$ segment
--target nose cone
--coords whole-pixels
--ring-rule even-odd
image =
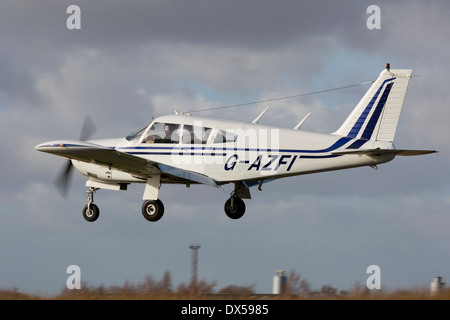
[[[40,144],[39,144],[35,146],[35,150],[40,151],[45,151],[48,146],[49,146],[48,143],[42,143]]]
[[[42,143],[40,144],[39,144],[35,146],[35,150],[40,151],[44,151],[46,145],[47,145],[46,143]]]

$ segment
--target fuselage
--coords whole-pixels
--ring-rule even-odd
[[[364,166],[372,166],[392,160],[395,154],[373,155],[341,155],[332,153],[340,150],[379,147],[373,143],[381,143],[383,148],[393,148],[391,143],[362,140],[331,134],[314,133],[301,130],[287,129],[257,124],[182,115],[171,115],[158,118],[137,133],[126,138],[114,139],[94,140],[90,142],[146,159],[152,162],[165,164],[185,170],[208,176],[220,184],[238,181],[255,181]],[[115,183],[144,182],[146,178],[89,163],[73,160],[75,167],[89,179]],[[160,124],[169,124],[177,127],[177,137],[169,140],[163,140],[157,131]],[[162,180],[167,183],[178,181]]]

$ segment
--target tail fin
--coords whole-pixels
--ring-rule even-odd
[[[375,140],[393,142],[406,91],[412,72],[410,69],[396,69],[390,70],[387,64],[387,68],[381,72],[378,78],[372,85],[348,117],[341,126],[334,134],[365,140]]]

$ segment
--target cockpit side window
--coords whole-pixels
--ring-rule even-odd
[[[142,141],[142,143],[178,143],[180,140],[180,125],[171,123],[155,122],[149,130],[146,136]]]

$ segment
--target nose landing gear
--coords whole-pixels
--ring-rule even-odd
[[[99,216],[99,210],[98,206],[93,203],[94,199],[93,195],[98,188],[91,187],[87,192],[86,190],[86,192],[88,196],[88,201],[87,205],[85,205],[82,211],[82,212],[84,219],[90,222],[93,222],[97,220]]]

